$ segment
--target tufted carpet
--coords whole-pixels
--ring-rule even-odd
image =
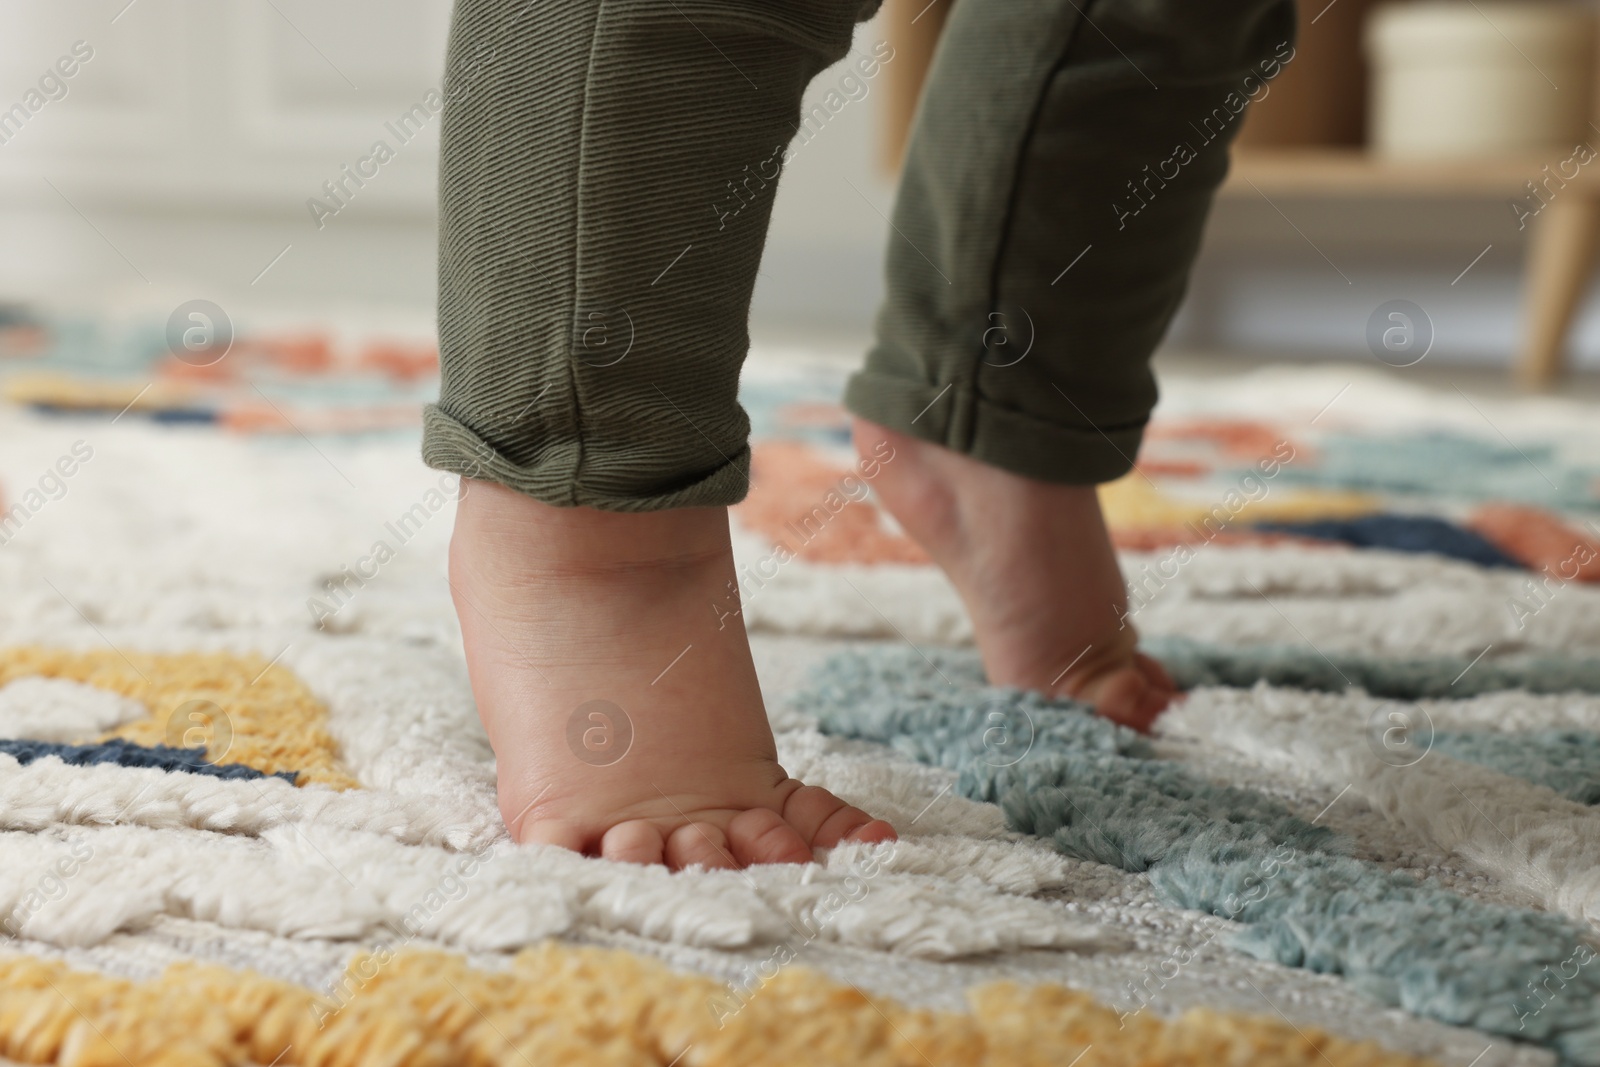
[[[419,465],[410,427],[335,433],[35,403],[0,406],[0,490],[9,513],[0,560],[0,1056],[26,1063],[1168,1064],[1600,1064],[1600,815],[1600,626],[1595,421],[1579,404],[1472,398],[1341,367],[1262,370],[1239,379],[1171,378],[1139,470],[1103,491],[1132,591],[1133,619],[1191,694],[1143,738],[1070,705],[985,686],[954,594],[871,502],[869,477],[845,448],[835,361],[769,352],[752,361],[744,389],[757,431],[756,488],[736,516],[742,599],[787,769],[893,820],[897,845],[832,849],[810,866],[674,874],[509,844],[493,804],[493,759],[475,719],[442,573],[454,487]]]

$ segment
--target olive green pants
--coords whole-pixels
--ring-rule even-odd
[[[747,491],[749,422],[736,397],[753,286],[786,146],[815,128],[799,105],[810,78],[846,54],[855,25],[877,0],[562,0],[561,4],[457,0],[447,62],[441,174],[440,290],[441,400],[426,410],[423,457],[433,467],[499,482],[549,503],[630,511],[736,503]],[[857,415],[1030,478],[1081,485],[1113,479],[1129,469],[1157,394],[1148,361],[1179,302],[1242,109],[1292,57],[1293,0],[935,0],[953,4],[912,133],[889,236],[887,295],[864,368],[850,380],[844,402]],[[883,44],[858,51],[862,79],[895,60]]]

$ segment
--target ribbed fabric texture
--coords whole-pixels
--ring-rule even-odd
[[[957,3],[949,18],[915,124],[889,239],[886,300],[866,368],[848,384],[846,405],[857,414],[1030,478],[1080,484],[1109,481],[1130,469],[1157,392],[1147,364],[1183,293],[1214,190],[1226,173],[1228,144],[1238,129],[1243,100],[1293,47],[1294,9],[1286,0],[1042,0],[1028,4]]]
[[[425,414],[424,458],[435,467],[497,481],[550,503],[628,510],[735,503],[747,488],[749,421],[735,398],[751,297],[784,148],[799,125],[799,99],[809,79],[847,51],[854,21],[876,6],[859,0],[684,0],[585,0],[550,9],[458,0],[449,53],[441,178],[440,302],[442,399]],[[888,295],[867,367],[849,383],[845,402],[856,414],[1029,477],[1076,484],[1111,480],[1129,469],[1156,394],[1147,361],[1179,302],[1246,94],[1291,53],[1292,0],[1099,0],[1049,0],[1029,5],[955,4],[916,122],[890,236]]]
[[[749,420],[736,400],[738,371],[748,346],[748,309],[776,184],[776,164],[798,124],[800,95],[814,74],[846,53],[856,20],[876,5],[857,0],[574,0],[554,6],[458,0],[449,45],[442,147],[439,320],[443,378],[440,402],[425,413],[424,459],[437,468],[494,480],[553,504],[632,510],[734,503],[745,494]],[[736,189],[746,207],[732,218],[717,209]]]

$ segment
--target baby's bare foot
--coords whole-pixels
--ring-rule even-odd
[[[810,862],[814,847],[894,839],[894,829],[822,790],[788,777],[779,765],[743,625],[726,607],[735,576],[725,508],[705,508],[634,514],[549,506],[490,482],[465,481],[450,550],[451,583],[478,710],[496,754],[500,810],[514,838],[632,862],[729,868],[758,863]]]
[[[853,424],[857,448],[863,458],[876,456],[882,469],[872,485],[882,503],[948,575],[971,615],[977,644],[990,682],[1091,702],[1106,718],[1144,730],[1177,693],[1169,676],[1157,662],[1137,651],[1137,633],[1128,622],[1125,587],[1093,487],[1057,485],[1021,477],[938,446],[860,419]],[[882,462],[883,442],[893,448],[893,460]]]

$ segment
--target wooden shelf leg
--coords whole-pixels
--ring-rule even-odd
[[[892,176],[898,173],[918,102],[942,30],[954,0],[886,0],[883,13],[888,41],[895,51],[894,60],[885,67],[885,100],[880,120],[883,124],[879,144],[880,164],[885,174]]]
[[[1600,196],[1571,187],[1562,191],[1533,219],[1524,271],[1524,318],[1521,347],[1516,360],[1515,375],[1518,383],[1529,389],[1547,389],[1564,370],[1567,335],[1586,289],[1600,234]]]

